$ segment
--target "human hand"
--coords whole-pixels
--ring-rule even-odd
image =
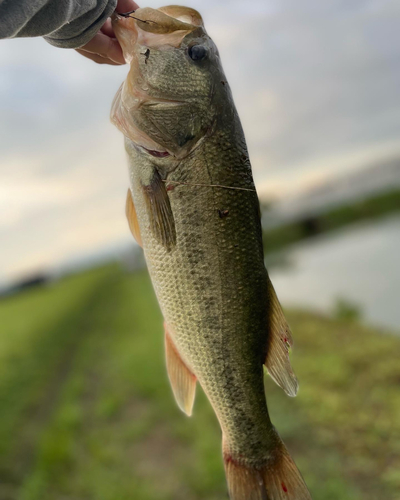
[[[120,65],[126,64],[125,62],[120,44],[116,38],[111,23],[111,19],[109,18],[96,35],[86,44],[75,50],[80,54],[90,59],[99,64]],[[137,4],[132,0],[118,0],[116,8],[116,12],[123,13],[133,11],[139,8]]]

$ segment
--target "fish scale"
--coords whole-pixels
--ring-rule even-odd
[[[264,365],[278,384],[292,397],[297,393],[297,381],[289,362],[288,349],[292,342],[291,335],[265,268],[259,205],[244,135],[220,61],[217,49],[202,27],[200,14],[190,9],[182,19],[183,7],[168,7],[161,10],[141,9],[135,12],[135,20],[114,16],[114,29],[131,67],[126,83],[120,90],[113,105],[112,120],[123,131],[129,160],[130,184],[127,201],[127,215],[133,234],[142,244],[151,279],[165,320],[167,368],[173,391],[179,405],[187,414],[191,414],[197,379],[207,396],[221,425],[223,437],[223,455],[231,500],[310,500],[310,495],[301,476],[269,418],[264,388]],[[190,48],[195,44],[203,47],[197,54],[206,54],[204,61],[190,61]],[[148,144],[154,144],[155,152],[148,149]]]
[[[255,426],[260,429],[268,420],[262,380],[262,360],[265,347],[266,327],[267,280],[263,259],[261,230],[258,218],[258,200],[255,193],[204,186],[176,185],[169,195],[177,233],[177,245],[171,252],[166,251],[146,228],[150,226],[147,211],[138,209],[146,203],[138,201],[143,194],[139,182],[135,182],[133,196],[137,205],[142,237],[149,270],[165,320],[173,332],[173,339],[184,360],[196,375],[216,411],[225,433],[235,441],[244,441],[247,445],[249,438],[237,424],[247,413],[246,426],[251,418]],[[219,151],[217,165],[212,161],[221,142],[217,136],[205,142],[184,165],[185,172],[182,177],[179,167],[165,180],[209,185],[226,180],[233,185],[254,188],[247,162],[242,159],[246,152],[226,148],[224,159]],[[218,209],[229,209],[229,215],[222,220],[219,216]],[[227,179],[223,172],[223,164],[232,167]],[[259,357],[259,363],[245,363],[250,358]],[[247,401],[242,397],[245,392],[255,396]],[[242,169],[246,174],[244,183],[242,175],[234,175]],[[132,154],[130,161],[134,165],[139,159]],[[258,412],[254,403],[259,406]]]

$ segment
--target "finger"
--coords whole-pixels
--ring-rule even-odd
[[[97,54],[80,49],[76,49],[76,53],[77,52],[87,58],[99,64],[117,65],[118,66],[123,64],[119,63],[115,62],[110,59],[103,57],[98,54]]]
[[[132,0],[118,0],[116,8],[117,13],[124,13],[132,11],[137,9],[140,7]]]
[[[97,54],[105,58],[108,58],[118,63],[123,64],[125,63],[121,48],[117,40],[109,37],[102,32],[98,32],[89,42],[82,47],[80,49]]]
[[[76,49],[77,52],[83,56],[97,63],[98,64],[105,64],[118,66],[122,64],[114,62],[110,59],[100,56],[100,55],[85,51],[80,49]]]
[[[115,38],[115,34],[113,29],[112,26],[111,20],[109,17],[102,27],[100,31],[110,38]]]

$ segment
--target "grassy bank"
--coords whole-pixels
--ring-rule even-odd
[[[374,220],[392,213],[400,212],[400,190],[397,189],[392,191],[388,192],[349,204],[346,204],[315,216],[273,228],[264,230],[263,234],[264,244],[264,248],[266,252],[272,252],[305,239],[324,233],[336,230],[351,224],[365,220]],[[265,217],[268,217],[268,210],[264,211]]]
[[[1,359],[0,398],[3,403],[0,418],[0,500],[201,500],[227,499],[220,449],[220,432],[211,408],[199,389],[193,416],[190,420],[176,408],[166,377],[163,354],[162,320],[146,273],[127,275],[114,266],[70,278],[48,288],[39,288],[0,302],[0,355]],[[292,359],[301,383],[300,395],[295,399],[288,398],[268,379],[266,387],[272,418],[300,467],[316,500],[397,500],[400,489],[400,395],[398,389],[400,378],[400,339],[364,328],[358,324],[332,320],[304,312],[289,311],[288,316],[295,334],[296,346]]]

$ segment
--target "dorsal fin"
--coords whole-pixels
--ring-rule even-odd
[[[269,334],[267,356],[264,363],[269,373],[273,379],[288,395],[292,397],[296,396],[298,389],[298,381],[289,361],[289,350],[293,343],[292,335],[273,286],[268,277],[269,321]]]
[[[130,230],[137,243],[143,248],[142,240],[135,207],[133,202],[132,195],[130,189],[128,189],[126,203],[126,214]]]
[[[196,376],[190,371],[182,360],[180,355],[173,342],[168,332],[167,325],[164,323],[165,333],[165,338],[166,360],[168,375],[175,398],[179,408],[189,416],[191,416],[195,397],[196,383]]]

